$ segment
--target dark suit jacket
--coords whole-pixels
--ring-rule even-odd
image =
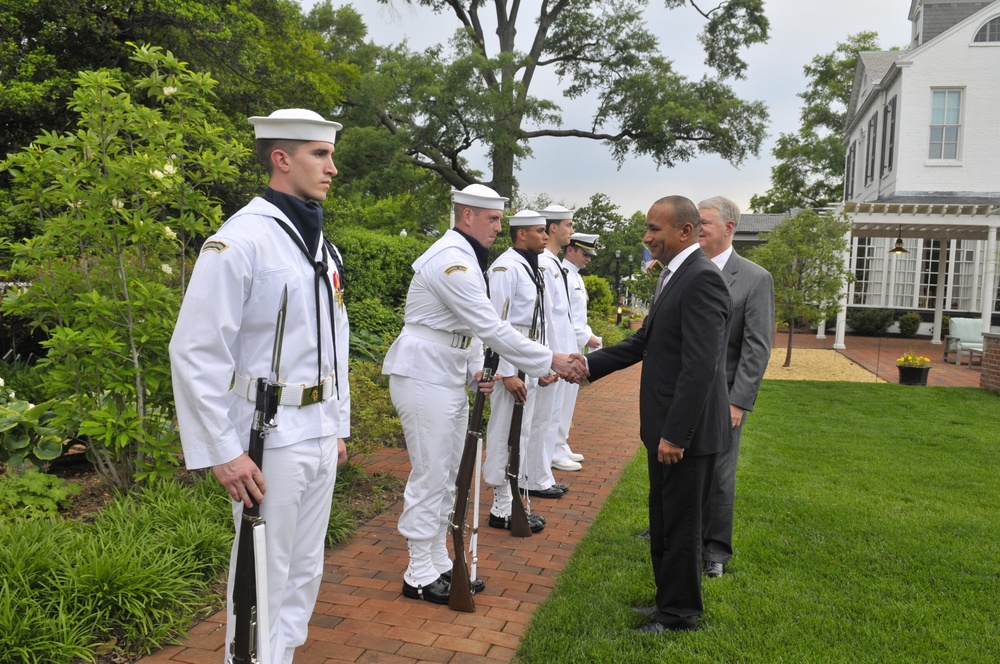
[[[726,354],[727,376],[730,403],[752,412],[758,391],[770,357],[775,324],[774,290],[772,276],[767,270],[738,255],[733,251],[722,271],[732,297],[732,310],[729,322],[730,329]]]
[[[661,438],[685,449],[685,457],[717,453],[730,444],[729,405],[725,373],[725,347],[731,303],[730,293],[719,270],[698,247],[669,279],[642,326],[636,333],[614,346],[587,355],[591,382],[642,360],[643,364],[640,387],[640,435],[647,448],[655,450]]]

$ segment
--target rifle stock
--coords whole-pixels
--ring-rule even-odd
[[[524,403],[515,400],[513,408],[508,438],[508,461],[506,469],[506,476],[512,492],[511,529],[511,535],[515,537],[528,537],[532,535],[526,509],[520,493],[519,484],[520,460],[520,443]],[[518,371],[518,377],[522,382],[526,379],[523,371]]]
[[[239,531],[231,602],[234,618],[234,637],[229,646],[228,664],[270,664],[270,625],[267,600],[266,551],[266,535],[265,522],[260,516],[260,505],[254,502],[251,507],[243,507]],[[287,286],[283,293],[279,310],[272,359],[271,376],[257,379],[255,407],[251,428],[248,455],[259,469],[263,469],[264,442],[269,429],[274,427],[279,399],[280,384],[277,380],[287,302]]]
[[[482,419],[486,395],[478,389],[475,398],[456,480],[456,493],[455,504],[450,524],[454,556],[451,585],[449,591],[449,608],[461,612],[475,612],[475,607],[468,563],[466,556],[465,533],[469,495],[473,477],[476,458],[476,449],[480,442]],[[491,380],[499,363],[499,356],[487,347],[482,377],[483,382]]]

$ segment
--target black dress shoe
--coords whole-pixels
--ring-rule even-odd
[[[566,492],[554,486],[548,488],[539,490],[529,489],[528,492],[529,496],[541,498],[561,498]]]
[[[639,533],[636,534],[635,537],[641,539],[649,539],[650,537],[650,529],[648,528],[643,531]]]
[[[501,516],[490,513],[488,524],[490,527],[507,530],[511,530],[511,521],[509,516]],[[537,533],[544,529],[546,521],[542,516],[535,514],[528,514],[527,517],[529,527],[532,533]]]
[[[479,594],[485,590],[485,584],[484,580],[480,578],[477,578],[471,582],[471,587],[473,594]],[[452,569],[440,575],[449,585],[449,593],[450,591],[450,585],[452,577]]]
[[[450,582],[444,579],[443,575],[428,585],[415,587],[410,585],[404,579],[402,592],[403,596],[412,599],[422,599],[437,604],[447,604],[450,590]]]
[[[707,578],[718,578],[724,575],[724,563],[713,561],[705,561],[704,566],[704,572]]]
[[[562,491],[564,493],[568,492],[569,487],[567,485],[561,484],[554,484],[553,487],[558,489]]]
[[[668,624],[653,620],[633,630],[639,634],[652,634],[657,635],[671,632],[692,631],[697,630],[697,624],[695,618],[685,618],[674,621]]]

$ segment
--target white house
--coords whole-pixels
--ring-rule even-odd
[[[982,318],[987,332],[1000,305],[996,282],[997,230],[1000,225],[1000,0],[987,2],[955,0],[912,0],[909,13],[913,38],[908,50],[864,53],[859,58],[847,116],[844,202],[838,207],[852,218],[850,265],[857,279],[845,292],[845,306],[917,311],[924,317],[923,332],[933,331],[933,341],[940,343],[942,315]],[[845,312],[838,319],[835,347],[844,348]],[[891,253],[900,238],[903,252]]]

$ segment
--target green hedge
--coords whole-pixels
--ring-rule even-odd
[[[345,297],[348,302],[358,302],[366,298],[375,298],[392,309],[404,302],[413,275],[411,264],[431,245],[432,239],[416,234],[405,238],[356,227],[329,230],[329,237],[342,253],[345,264]]]

